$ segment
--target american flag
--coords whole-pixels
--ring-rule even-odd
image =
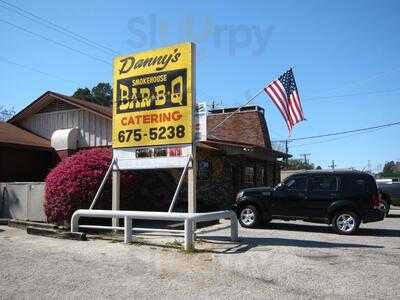
[[[264,91],[267,93],[278,108],[286,122],[288,129],[290,134],[294,125],[304,120],[305,120],[301,103],[292,69],[290,69],[282,75],[276,80],[273,81],[264,88]]]

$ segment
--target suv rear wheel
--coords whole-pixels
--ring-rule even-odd
[[[239,212],[239,221],[242,227],[251,228],[255,227],[259,222],[260,220],[260,215],[258,210],[255,206],[251,205],[246,205],[241,208]]]
[[[352,234],[358,230],[359,224],[359,220],[358,215],[351,211],[341,211],[335,215],[332,221],[332,224],[335,231],[340,234],[348,235]]]

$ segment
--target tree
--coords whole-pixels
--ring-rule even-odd
[[[86,87],[84,88],[78,88],[73,95],[73,97],[79,98],[79,99],[95,103],[100,105],[107,106],[111,106],[112,102],[112,97],[113,91],[111,85],[108,83],[100,82],[94,87],[90,90],[90,89]]]
[[[397,176],[400,172],[400,162],[388,161],[390,162],[386,162],[383,168],[382,175],[385,176]]]
[[[6,106],[1,105],[0,108],[0,121],[2,121],[4,122],[8,120],[15,115],[15,111],[13,107],[9,108],[4,107]]]
[[[107,83],[100,82],[97,86],[93,87],[91,94],[94,99],[93,103],[94,102],[105,106],[111,106],[112,102],[112,98],[113,92],[111,85]]]
[[[302,161],[304,160],[298,159],[289,159],[287,164],[285,168],[287,170],[309,170],[314,169],[314,164],[312,163]]]
[[[90,101],[88,102],[93,102],[94,99],[89,88],[85,87],[86,88],[78,88],[73,95],[73,97],[83,100]]]

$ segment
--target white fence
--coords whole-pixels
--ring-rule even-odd
[[[91,225],[92,226],[79,225],[79,220],[81,217],[104,218],[124,218],[124,230],[124,242],[127,243],[131,242],[132,238],[132,233],[138,229],[132,227],[132,220],[136,219],[147,220],[184,221],[184,249],[189,250],[193,248],[194,234],[194,225],[198,222],[216,220],[226,218],[230,219],[231,225],[231,241],[238,241],[238,221],[236,215],[233,211],[219,211],[203,213],[185,213],[163,212],[139,211],[104,210],[84,209],[80,209],[75,211],[71,219],[71,232],[79,232],[79,227],[109,229],[115,229],[115,227],[110,227]],[[158,231],[157,229],[153,229],[153,231]]]

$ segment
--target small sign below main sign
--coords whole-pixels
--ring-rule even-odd
[[[194,125],[195,129],[195,141],[198,142],[206,141],[207,139],[207,104],[204,102],[200,103],[196,103],[195,113],[195,121]]]

